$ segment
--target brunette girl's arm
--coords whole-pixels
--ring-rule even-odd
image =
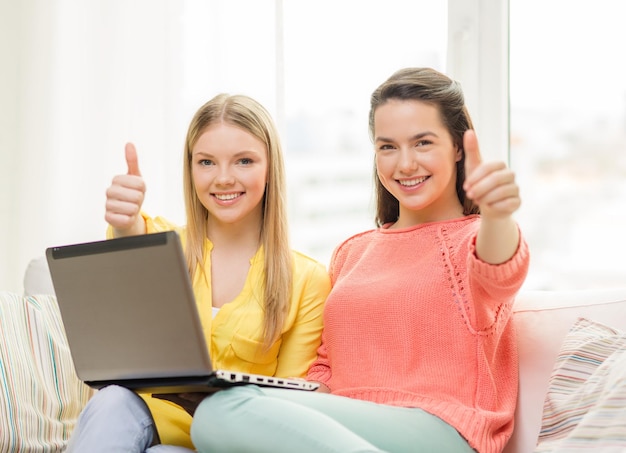
[[[515,175],[504,162],[483,162],[479,149],[476,135],[473,130],[467,130],[464,137],[465,166],[466,176],[464,187],[467,197],[473,200],[480,207],[481,215],[481,222],[476,241],[476,253],[481,260],[491,264],[498,264],[508,261],[515,253],[519,247],[520,237],[518,226],[512,215],[519,208],[521,201],[519,194],[519,188],[515,181]]]

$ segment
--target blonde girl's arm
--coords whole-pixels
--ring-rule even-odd
[[[146,186],[139,169],[136,149],[132,143],[126,143],[125,156],[128,169],[126,174],[115,176],[106,192],[105,219],[110,226],[110,233],[112,237],[118,237],[142,234],[146,232],[145,222],[140,213],[145,196]]]
[[[317,350],[321,342],[324,303],[330,290],[330,279],[323,265],[307,258],[296,264],[294,275],[294,292],[288,320],[292,326],[284,333],[278,357],[278,364],[275,374],[279,376],[292,377],[305,377],[309,367],[317,356]],[[295,260],[303,259],[300,257]]]

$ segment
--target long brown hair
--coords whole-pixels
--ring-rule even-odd
[[[374,142],[374,119],[376,109],[391,99],[402,100],[415,100],[427,103],[436,107],[440,113],[444,125],[450,134],[454,144],[459,150],[463,150],[463,136],[466,130],[474,128],[468,111],[464,101],[464,97],[460,84],[441,73],[431,68],[405,68],[397,71],[377,88],[371,95],[369,118],[369,126],[370,138]],[[382,184],[377,175],[376,165],[374,162],[374,178],[376,201],[376,215],[375,219],[377,226],[397,221],[399,214],[399,202]],[[465,152],[457,163],[456,168],[456,192],[464,211],[464,215],[479,214],[479,208],[473,201],[467,198],[463,186],[465,179]]]
[[[289,241],[286,207],[286,188],[283,153],[276,127],[270,115],[262,105],[248,96],[220,94],[203,105],[195,114],[190,124],[185,142],[183,179],[187,221],[187,242],[186,253],[188,268],[192,281],[199,264],[204,263],[203,246],[207,231],[208,212],[198,198],[192,178],[192,150],[200,135],[214,122],[224,122],[247,131],[265,144],[268,155],[268,173],[263,205],[262,225],[260,235],[264,253],[264,268],[263,279],[264,287],[263,302],[265,311],[263,333],[265,345],[270,346],[280,334],[290,304],[293,278],[292,256]]]

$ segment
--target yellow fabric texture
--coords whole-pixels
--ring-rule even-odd
[[[289,312],[280,337],[267,351],[263,350],[262,326],[263,312],[263,286],[262,281],[264,257],[262,247],[251,260],[250,270],[241,293],[232,301],[224,305],[213,319],[212,312],[211,284],[201,271],[195,273],[193,288],[213,366],[217,368],[282,377],[305,377],[309,366],[316,357],[316,351],[321,342],[324,302],[330,290],[330,280],[324,265],[301,253],[293,251],[293,291]],[[192,417],[177,404],[142,394],[143,398],[151,409],[162,444],[177,445],[194,449],[189,433]],[[185,229],[177,226],[161,217],[152,218],[142,213],[146,222],[147,233],[174,230],[179,232],[184,247],[186,242]],[[205,243],[205,269],[207,277],[211,275],[210,251],[213,247],[208,238]],[[112,231],[110,227],[106,235],[112,238]]]

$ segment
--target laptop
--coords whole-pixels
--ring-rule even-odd
[[[120,385],[138,392],[165,394],[172,393],[205,392],[209,393],[225,387],[250,384],[304,390],[315,390],[319,384],[299,379],[280,378],[213,368],[203,333],[179,235],[173,231],[46,248],[46,255],[57,300],[77,376],[88,386],[98,389],[111,384]]]

